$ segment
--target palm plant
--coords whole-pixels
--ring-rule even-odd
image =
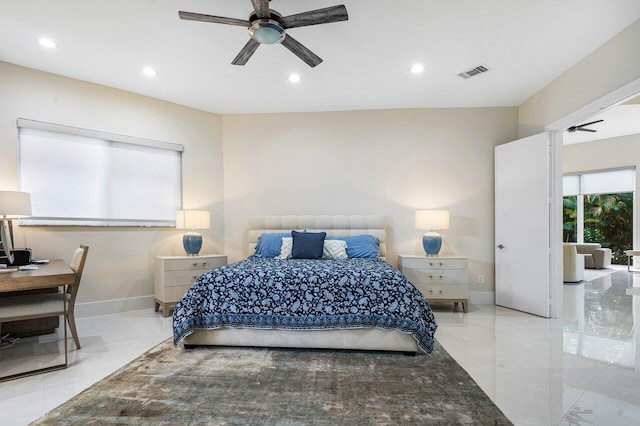
[[[627,261],[624,251],[632,248],[633,222],[633,193],[620,193],[616,194],[606,194],[584,195],[585,222],[584,237],[585,242],[597,242],[612,249],[613,263],[623,264]]]
[[[563,242],[577,242],[577,196],[564,196],[563,199]]]

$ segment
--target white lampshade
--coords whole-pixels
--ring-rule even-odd
[[[210,211],[184,210],[178,210],[176,214],[176,229],[210,229]]]
[[[450,223],[450,215],[449,211],[443,210],[424,210],[422,211],[416,211],[415,216],[415,228],[425,230],[444,230],[449,229]]]
[[[3,216],[7,218],[18,218],[31,216],[31,201],[30,194],[25,192],[11,191],[0,191],[0,216]]]

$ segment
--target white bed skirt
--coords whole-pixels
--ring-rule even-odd
[[[287,330],[265,329],[222,328],[211,330],[197,330],[184,339],[185,346],[198,345],[241,346],[262,347],[332,349],[372,350],[408,352],[415,353],[418,349],[416,341],[411,334],[405,334],[395,330],[372,328],[355,329],[315,330]]]

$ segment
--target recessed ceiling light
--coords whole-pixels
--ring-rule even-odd
[[[58,43],[48,38],[41,38],[38,40],[40,45],[44,47],[53,49],[54,48],[58,47]]]
[[[157,76],[157,71],[154,69],[150,67],[145,67],[142,71],[144,75],[148,76],[149,77],[153,77]]]
[[[415,74],[418,74],[424,71],[424,66],[421,64],[416,64],[411,67],[411,72]]]
[[[298,74],[292,73],[294,74],[290,74],[289,79],[290,82],[296,83],[300,81],[301,80],[301,76]]]

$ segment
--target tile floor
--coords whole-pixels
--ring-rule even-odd
[[[602,276],[590,282],[564,286],[564,320],[549,320],[498,307],[486,305],[472,305],[468,314],[453,311],[447,305],[433,306],[439,325],[437,337],[440,342],[516,425],[639,425],[640,421],[640,301],[640,274],[629,274],[620,268],[616,273]],[[170,320],[149,310],[77,320],[83,348],[77,352],[71,344],[70,368],[63,370],[0,384],[0,425],[25,425],[65,401],[171,335]]]

